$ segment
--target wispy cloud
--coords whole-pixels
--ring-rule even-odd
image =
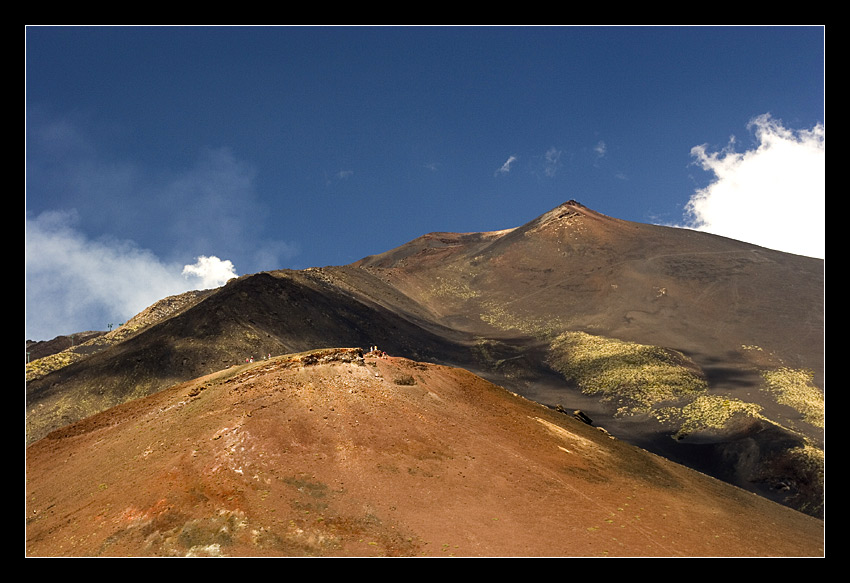
[[[38,119],[29,123],[27,151],[27,208],[37,214],[45,210],[73,210],[78,214],[77,229],[96,237],[109,234],[130,240],[159,254],[166,261],[184,261],[200,255],[225,257],[251,271],[277,268],[296,251],[295,246],[264,236],[265,221],[272,215],[256,189],[257,170],[226,147],[205,147],[183,166],[174,167],[170,162],[152,163],[120,158],[109,152],[110,148],[95,142],[81,124],[65,119]],[[280,254],[272,264],[257,265],[255,259],[260,249],[262,257],[271,258],[275,251]]]
[[[691,152],[695,164],[714,176],[713,182],[693,194],[686,206],[686,222],[684,226],[791,253],[821,258],[825,255],[825,134],[823,125],[819,124],[810,129],[795,131],[784,127],[782,122],[766,114],[753,119],[748,126],[757,141],[756,148],[742,152],[735,151],[736,141],[733,136],[726,148],[711,153],[705,145],[695,146]]]
[[[552,146],[542,154],[535,153],[526,156],[523,158],[529,161],[525,169],[529,174],[538,178],[542,176],[549,178],[555,177],[558,173],[563,164],[562,159],[565,151]],[[510,173],[521,156],[515,155],[511,155],[494,174],[496,177]]]
[[[503,175],[509,173],[512,165],[516,162],[517,156],[511,155],[495,173],[496,176]]]
[[[594,151],[599,158],[604,157],[607,152],[607,147],[604,141],[600,140],[594,148]]]
[[[103,329],[108,322],[118,323],[163,297],[192,289],[216,287],[235,275],[237,265],[247,273],[277,267],[297,254],[296,245],[263,236],[263,220],[268,214],[254,187],[255,171],[226,148],[210,148],[201,152],[193,164],[178,170],[142,166],[139,162],[121,160],[105,154],[77,125],[67,120],[39,120],[29,125],[27,160],[27,214],[25,228],[26,330],[36,340],[87,329]]]
[[[131,241],[110,238],[90,239],[76,229],[77,215],[73,212],[50,211],[33,218],[26,217],[25,234],[25,328],[27,338],[35,340],[51,339],[57,335],[89,330],[105,330],[109,323],[120,324],[161,298],[190,290],[218,287],[236,275],[233,263],[213,257],[198,257],[196,264],[183,266],[164,262],[148,250],[139,247]]]
[[[555,176],[560,166],[560,159],[562,152],[556,148],[553,147],[546,151],[544,158],[545,162],[544,169],[545,176],[551,177]]]
[[[325,186],[330,187],[334,186],[348,180],[353,177],[355,173],[354,170],[348,169],[342,169],[332,172],[324,171],[323,173]]]

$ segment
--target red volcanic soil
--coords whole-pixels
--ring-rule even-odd
[[[589,556],[823,556],[823,522],[701,474],[613,438],[600,429],[513,394],[462,369],[419,363],[401,358],[361,358],[358,350],[329,350],[286,356],[230,368],[125,404],[53,432],[27,448],[26,549],[27,556]]]

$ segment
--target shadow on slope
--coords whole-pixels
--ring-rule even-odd
[[[391,353],[428,361],[470,364],[472,357],[464,343],[464,335],[448,330],[440,336],[380,305],[367,304],[312,274],[304,272],[274,272],[247,276],[234,280],[188,310],[165,320],[122,342],[27,384],[27,415],[28,443],[38,439],[49,431],[126,401],[150,394],[174,384],[253,359],[329,346],[377,346]]]

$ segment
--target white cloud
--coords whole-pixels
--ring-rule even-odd
[[[509,173],[512,165],[517,160],[516,156],[511,155],[504,163],[495,173],[497,176],[501,174],[505,174]]]
[[[194,289],[217,287],[236,274],[231,262],[212,257],[199,257],[197,263],[185,267],[163,262],[152,253],[130,242],[111,239],[90,240],[75,229],[75,214],[67,212],[45,212],[35,218],[26,217],[25,234],[25,333],[29,340],[48,340],[58,335],[90,330],[106,330],[109,324],[118,325],[162,298]]]
[[[781,122],[766,114],[752,120],[748,126],[758,143],[754,149],[740,153],[736,151],[734,136],[722,151],[710,153],[705,145],[694,147],[691,152],[696,164],[714,175],[714,180],[706,187],[695,192],[687,203],[688,227],[778,250],[801,255],[823,258],[825,251],[825,152],[824,127],[820,123],[810,130],[795,131],[785,128]]]
[[[195,264],[184,266],[182,275],[190,281],[196,281],[202,289],[209,289],[219,287],[224,284],[230,279],[237,276],[234,266],[230,260],[222,260],[214,256],[209,257],[205,256],[199,256]]]

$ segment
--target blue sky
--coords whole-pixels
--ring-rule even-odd
[[[488,231],[518,226],[572,198],[614,218],[702,229],[799,254],[823,257],[825,28],[818,27],[44,27],[26,27],[26,335],[32,340],[117,325],[162,297],[190,289],[221,285],[228,277],[265,270],[346,264],[433,231]]]

